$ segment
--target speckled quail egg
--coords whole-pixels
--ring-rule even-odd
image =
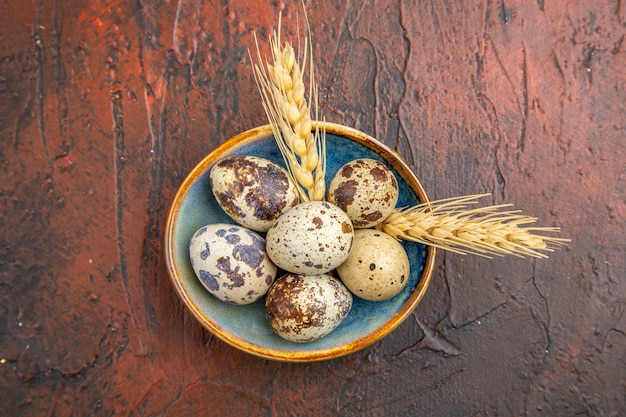
[[[325,273],[337,267],[347,258],[352,246],[354,232],[349,216],[338,207],[330,203],[322,201],[311,201],[298,204],[279,217],[273,226],[268,230],[266,238],[266,249],[269,256],[277,266],[289,272],[314,275]]]
[[[268,292],[266,299],[266,316],[271,326],[278,335],[293,342],[309,342],[320,338],[328,334],[340,324],[350,311],[353,299],[348,289],[338,280],[326,274],[316,275],[302,275],[287,273],[276,280]]]
[[[357,229],[355,233],[354,245],[350,254],[346,261],[337,268],[337,272],[342,281],[351,292],[360,298],[372,301],[381,301],[389,299],[402,291],[409,279],[410,263],[406,252],[401,244],[396,239],[384,232],[372,229]]]
[[[189,247],[191,264],[195,273],[202,284],[210,293],[220,300],[234,304],[249,304],[264,296],[276,278],[277,268],[268,257],[265,251],[265,242],[263,238],[253,231],[237,225],[217,223],[204,226],[197,230],[191,239]]]
[[[265,232],[270,228],[278,217],[299,202],[298,192],[295,185],[290,179],[285,169],[273,162],[264,158],[252,156],[232,156],[219,160],[210,170],[210,183],[212,191],[218,203],[227,214],[239,224],[254,231]]]
[[[330,182],[328,190],[328,201],[338,206],[348,214],[355,228],[369,228],[378,224],[388,217],[395,208],[399,195],[398,184],[394,174],[384,163],[373,159],[361,158],[347,163],[341,167]]]

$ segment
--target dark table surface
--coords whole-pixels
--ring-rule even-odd
[[[626,143],[626,3],[618,1],[307,1],[322,108],[325,118],[369,133],[402,155],[422,180],[432,199],[488,192],[487,204],[511,203],[546,226],[560,226],[572,244],[544,260],[510,257],[490,259],[439,252],[429,291],[410,317],[386,338],[361,351],[339,359],[306,364],[279,363],[258,358],[228,346],[199,325],[177,296],[166,270],[162,241],[167,212],[179,184],[199,160],[233,135],[266,123],[246,50],[254,46],[253,31],[264,41],[283,10],[285,39],[295,34],[298,1],[273,2],[182,0],[178,2],[41,0],[0,2],[0,415],[7,416],[233,416],[270,415],[415,416],[626,416]]]

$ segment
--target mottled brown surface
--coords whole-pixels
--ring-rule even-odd
[[[339,280],[326,274],[312,275],[305,276],[292,273],[286,273],[279,277],[267,293],[265,301],[266,311],[266,317],[272,328],[283,338],[299,343],[304,343],[313,341],[328,334],[339,325],[351,310],[353,299],[352,294]]]
[[[249,156],[231,156],[218,161],[210,170],[210,188],[219,204],[231,217],[244,226],[257,231],[266,232],[278,217],[299,202],[298,193],[294,185],[289,179],[287,172],[280,166],[268,160]]]
[[[547,260],[494,259],[440,253],[430,289],[412,316],[385,339],[362,351],[334,361],[297,365],[263,361],[225,345],[199,326],[177,298],[164,268],[162,236],[168,206],[185,175],[208,152],[233,135],[266,122],[245,50],[254,44],[254,29],[263,42],[282,8],[286,37],[294,33],[297,2],[205,1],[117,1],[40,0],[0,2],[0,416],[140,415],[145,416],[229,415],[456,416],[626,416],[626,143],[626,4],[621,1],[308,1],[323,111],[328,120],[359,128],[397,150],[413,167],[434,199],[490,191],[493,203],[509,202],[548,225],[560,225],[573,243]]]
[[[347,213],[355,228],[371,228],[383,222],[393,211],[396,206],[399,194],[398,184],[394,175],[386,165],[378,160],[368,159],[357,159],[346,164],[340,168],[328,185],[327,198],[328,202],[335,204]]]

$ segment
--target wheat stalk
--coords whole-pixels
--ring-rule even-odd
[[[560,232],[559,227],[526,227],[526,225],[536,222],[536,218],[523,215],[518,211],[498,211],[502,208],[512,206],[507,204],[467,209],[468,205],[476,203],[478,198],[489,196],[489,193],[446,199],[418,205],[407,209],[397,209],[381,224],[377,228],[399,239],[417,242],[462,254],[472,253],[489,258],[493,255],[501,256],[505,255],[528,256],[547,259],[548,255],[539,251],[553,251],[556,247],[567,244],[571,240],[535,234],[538,232]]]
[[[308,70],[309,80],[309,89],[308,96],[312,98],[315,112],[315,120],[319,120],[318,91],[315,81],[311,41],[311,33],[305,11],[308,33],[304,43],[304,52],[299,60],[291,43],[281,44],[281,14],[279,14],[278,28],[270,38],[270,47],[273,61],[263,66],[258,41],[255,35],[257,62],[254,66],[254,75],[271,128],[292,180],[299,185],[298,189],[302,201],[324,200],[326,186],[324,178],[326,167],[325,130],[322,123],[313,123],[310,104],[306,100],[304,75]]]

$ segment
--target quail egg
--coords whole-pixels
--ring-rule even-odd
[[[219,161],[212,167],[209,176],[212,191],[218,203],[227,214],[239,224],[252,230],[260,232],[265,232],[270,228],[278,217],[299,202],[298,190],[289,177],[285,169],[268,159],[252,156],[230,156]]]
[[[410,263],[406,252],[401,244],[396,239],[384,232],[372,229],[357,229],[355,233],[354,244],[351,252],[346,261],[337,268],[337,272],[342,281],[351,292],[360,298],[372,301],[381,301],[389,299],[402,291],[409,279]]]
[[[266,307],[266,316],[271,326],[277,334],[285,339],[295,342],[309,342],[320,338],[328,334],[340,324],[350,311],[353,299],[351,294],[345,286],[338,280],[326,274],[316,275],[302,275],[287,273],[276,280],[268,292],[265,303]]]
[[[351,221],[347,214],[338,207],[330,203],[322,201],[311,201],[298,204],[281,216],[267,232],[266,241],[266,250],[271,260],[279,267],[289,272],[312,275],[326,273],[340,265],[348,256],[352,245],[354,232]]]
[[[265,242],[263,238],[253,231],[237,225],[217,223],[204,226],[197,230],[191,239],[189,247],[191,264],[195,273],[202,284],[212,295],[223,301],[234,304],[250,304],[264,296],[276,278],[277,268],[268,257],[265,251]]]
[[[347,163],[341,167],[330,182],[328,190],[328,201],[338,206],[348,214],[355,228],[369,228],[378,224],[388,217],[395,208],[399,195],[398,184],[394,174],[384,163],[373,159],[361,158]]]

